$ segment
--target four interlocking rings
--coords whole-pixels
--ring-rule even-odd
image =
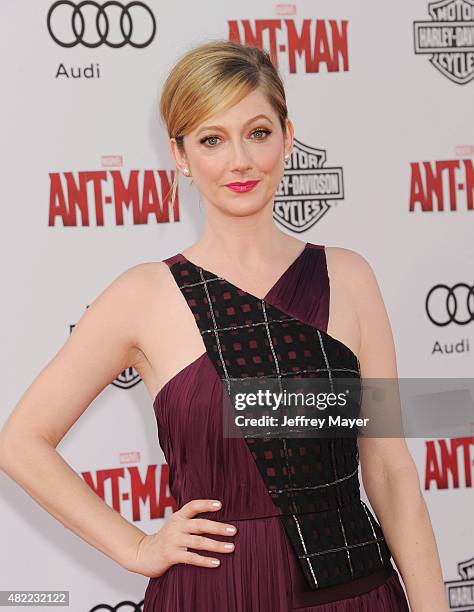
[[[143,48],[150,44],[156,35],[156,20],[150,8],[141,1],[132,1],[125,5],[114,0],[108,1],[101,5],[92,0],[88,0],[77,3],[67,0],[61,0],[52,4],[47,14],[47,25],[49,33],[55,42],[61,46],[69,48],[81,44],[89,48],[95,48],[104,43],[110,47],[115,48],[123,47],[127,43],[136,48]],[[68,6],[72,8],[71,23],[72,32],[76,38],[71,42],[62,41],[53,31],[52,20],[54,12],[60,7]],[[130,12],[135,6],[145,10],[150,21],[151,27],[151,34],[145,41],[132,41],[133,27],[133,21]],[[108,7],[118,7],[121,11],[119,26],[124,41],[112,42],[107,39],[110,24],[107,12]],[[94,42],[89,42],[83,39],[86,29],[86,19],[82,12],[83,7],[92,7],[96,9],[95,24],[88,24],[96,29],[99,39]],[[128,23],[125,28],[125,19]]]
[[[425,304],[427,314],[431,322],[438,326],[446,326],[450,323],[453,322],[459,325],[465,325],[474,320],[474,286],[470,286],[465,283],[457,283],[451,288],[443,284],[437,284],[428,293]],[[441,307],[446,311],[442,315],[441,321],[434,318],[433,312],[434,308],[433,303],[430,304],[430,299],[433,301],[435,295],[439,295],[443,298],[445,303],[441,302]],[[467,291],[465,304],[467,313],[466,317],[462,319],[456,318],[458,307],[463,304],[460,289],[464,289]]]

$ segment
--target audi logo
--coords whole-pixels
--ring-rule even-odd
[[[120,48],[128,44],[136,48],[142,48],[148,46],[154,38],[156,33],[156,20],[150,8],[142,2],[134,1],[125,4],[115,1],[108,1],[101,5],[93,1],[84,1],[77,3],[66,0],[61,0],[52,4],[47,15],[47,27],[50,35],[55,42],[62,47],[69,48],[80,44],[89,48],[96,48],[103,44],[113,48]]]
[[[125,600],[114,606],[106,604],[99,604],[91,608],[89,612],[128,612],[143,612],[144,599],[137,604],[129,600]]]
[[[425,304],[426,312],[431,322],[438,326],[446,326],[450,323],[455,323],[459,325],[466,325],[474,320],[474,286],[470,286],[465,283],[458,283],[451,288],[446,285],[442,284],[435,285],[428,293]]]

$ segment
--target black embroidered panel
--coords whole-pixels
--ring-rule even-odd
[[[385,566],[390,566],[391,555],[380,526],[369,509],[360,498],[360,488],[358,476],[359,458],[356,437],[313,438],[245,437],[245,441],[254,459],[273,503],[279,508],[283,525],[311,589],[335,585],[373,573]],[[353,377],[360,380],[360,365],[356,356],[348,347],[326,333],[293,317],[263,300],[251,295],[223,279],[185,260],[172,263],[170,270],[194,315],[210,358],[224,384],[230,390],[233,380],[270,376],[282,380],[286,377],[311,376],[335,379]]]

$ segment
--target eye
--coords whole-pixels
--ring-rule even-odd
[[[200,142],[202,144],[207,143],[207,141],[211,140],[215,140],[219,138],[216,136],[210,135],[212,136],[208,136],[201,139]],[[214,145],[210,145],[211,147]]]
[[[210,148],[214,148],[216,144],[212,144],[207,141],[212,141],[219,140],[219,137],[215,135],[210,135],[199,140],[201,144],[205,144]],[[252,135],[259,133],[261,134],[265,134],[265,137],[261,137],[255,139],[257,140],[265,140],[270,133],[271,135],[271,130],[269,130],[265,128],[260,128],[253,131]]]
[[[254,131],[253,134],[258,133],[262,133],[267,135],[267,137],[270,133],[271,135],[271,131],[265,128],[261,128]],[[266,139],[266,137],[264,138],[259,138],[256,140],[262,140]]]

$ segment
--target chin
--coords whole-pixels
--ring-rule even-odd
[[[225,206],[226,212],[232,215],[239,216],[247,216],[252,215],[258,213],[264,209],[266,205],[264,200],[263,202],[260,198],[252,198],[254,199],[246,198],[248,199],[236,200],[229,203]]]

